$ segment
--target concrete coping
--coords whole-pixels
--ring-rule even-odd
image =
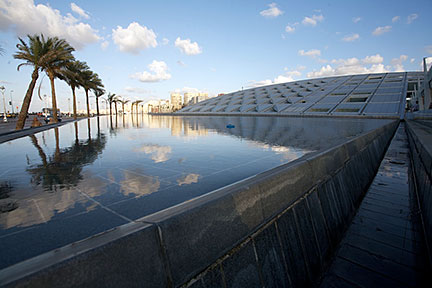
[[[144,217],[135,221],[43,254],[4,269],[0,271],[0,284],[8,284],[27,277],[27,281],[40,277],[48,267],[64,267],[70,259],[82,255],[141,230],[157,227],[159,243],[158,247],[153,247],[155,251],[164,250],[159,256],[167,269],[166,275],[175,286],[180,285],[224,254],[266,223],[273,217],[302,197],[321,181],[342,167],[353,156],[389,130],[394,131],[400,120],[394,120],[372,131],[365,132],[341,144],[322,151],[315,152],[296,160],[190,200]],[[83,265],[74,262],[70,265]],[[125,244],[121,249],[128,249]],[[73,267],[78,270],[83,267]],[[140,271],[144,275],[147,271]]]

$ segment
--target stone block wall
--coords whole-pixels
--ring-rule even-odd
[[[426,239],[429,249],[429,260],[432,264],[431,250],[432,246],[432,185],[431,187],[432,177],[431,175],[432,171],[432,120],[427,120],[409,120],[406,125],[412,161],[412,173],[410,179],[410,193],[415,193],[416,188],[417,193],[423,220]]]

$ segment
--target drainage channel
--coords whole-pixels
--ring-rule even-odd
[[[363,200],[344,238],[340,243],[330,268],[323,276],[320,287],[421,287],[425,285],[428,266],[420,216],[416,196],[410,192],[408,181],[409,173],[410,159],[407,135],[405,131],[405,123],[402,122],[394,136],[376,175]]]

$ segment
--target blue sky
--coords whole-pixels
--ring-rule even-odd
[[[169,99],[169,92],[203,91],[213,95],[235,91],[244,88],[315,77],[389,71],[406,71],[419,70],[422,57],[432,55],[432,44],[430,29],[432,22],[427,14],[432,8],[432,1],[287,1],[112,1],[66,1],[0,0],[0,44],[6,52],[0,58],[0,85],[6,86],[6,95],[10,97],[10,89],[16,105],[20,105],[30,80],[31,68],[25,67],[18,72],[16,68],[21,62],[13,59],[12,54],[16,51],[17,37],[37,33],[66,38],[76,49],[75,56],[78,60],[86,61],[92,70],[100,75],[108,92],[119,94],[131,100]],[[70,88],[57,79],[58,104],[63,111],[68,110],[68,100],[71,96]],[[35,92],[30,111],[39,111],[43,105]],[[43,80],[41,94],[50,94],[48,79]],[[82,110],[85,101],[84,92],[80,90],[78,94]]]

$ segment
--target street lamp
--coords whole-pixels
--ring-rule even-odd
[[[71,115],[70,101],[70,98],[68,98],[68,110],[69,118]]]
[[[8,122],[7,120],[6,111],[5,96],[4,97],[5,87],[3,86],[1,86],[0,89],[2,93],[3,97],[4,114],[4,116],[3,122]]]
[[[10,99],[10,104],[12,108],[12,114],[14,114],[13,101],[12,96],[12,92],[13,94],[14,90],[11,90],[10,93],[10,97],[11,101]]]

